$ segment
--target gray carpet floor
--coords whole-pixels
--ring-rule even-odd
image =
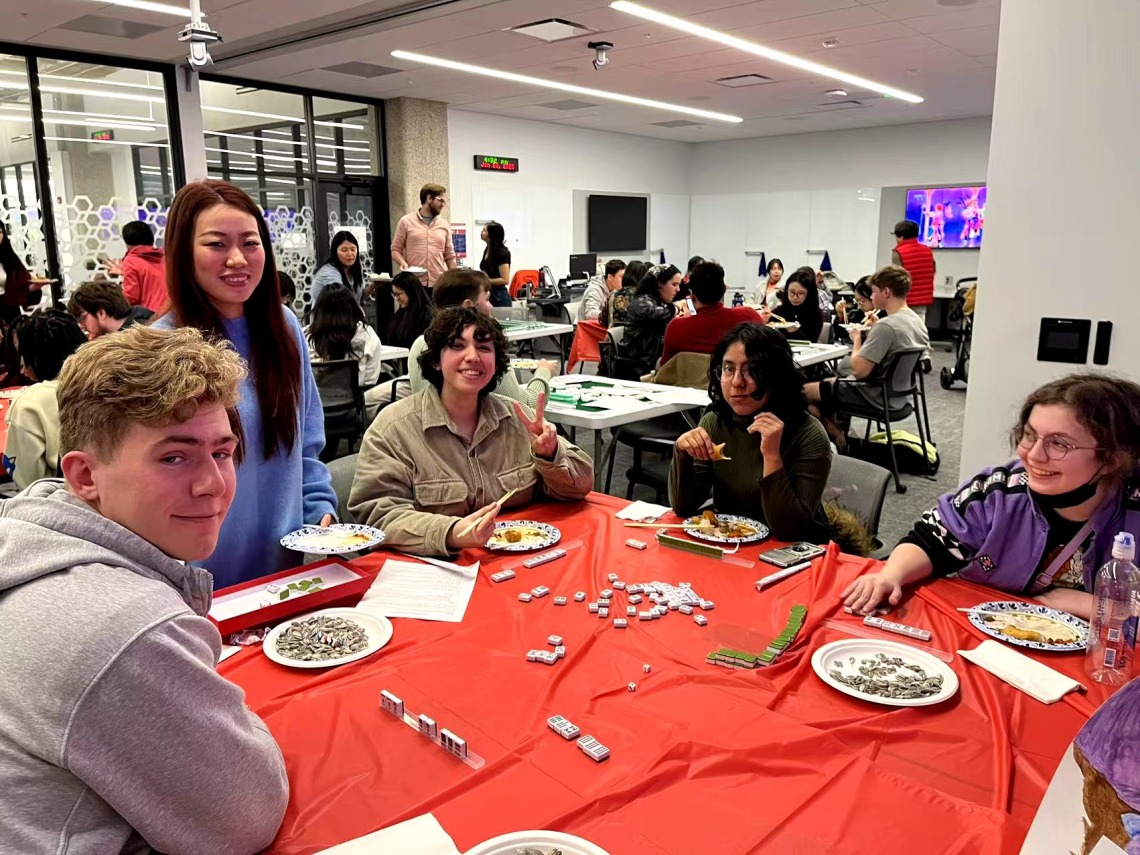
[[[938,380],[940,368],[953,366],[953,355],[945,350],[935,350],[933,357],[933,371],[925,377],[927,402],[931,430],[941,461],[938,473],[933,479],[903,474],[902,481],[907,488],[906,493],[898,494],[891,483],[886,496],[880,525],[879,538],[886,545],[891,546],[907,533],[913,523],[926,510],[931,507],[942,493],[952,491],[957,485],[965,402],[965,385],[960,383],[950,390],[943,389]],[[628,487],[626,472],[632,467],[633,459],[631,449],[619,445],[610,492],[614,496],[626,496]],[[654,502],[656,493],[651,487],[639,484],[635,488],[634,497]],[[593,453],[591,435],[579,432],[578,440],[588,453]],[[897,426],[917,435],[917,426],[913,417]],[[852,435],[862,436],[865,422],[856,420],[851,429]],[[657,459],[647,455],[646,460]]]

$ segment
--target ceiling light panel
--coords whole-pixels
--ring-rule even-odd
[[[665,26],[683,33],[710,41],[760,57],[794,67],[806,72],[833,79],[884,95],[917,104],[924,100],[921,96],[780,51],[752,42],[625,0],[618,0],[610,4],[613,9]]]
[[[741,117],[683,106],[666,102],[544,79],[400,50],[390,53],[395,58],[460,72],[483,76],[524,85],[550,89],[672,112],[728,123],[740,123],[744,121]]]
[[[183,18],[191,18],[189,7],[181,7],[164,3],[154,2],[150,0],[94,0],[104,6],[109,5],[120,6],[140,10],[161,13]]]

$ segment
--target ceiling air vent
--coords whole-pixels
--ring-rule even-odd
[[[535,105],[539,107],[562,111],[571,111],[597,107],[599,105],[595,103],[574,99],[568,99],[543,103]]]
[[[558,18],[552,18],[508,29],[509,31],[536,38],[545,42],[554,42],[586,35],[596,31],[582,25]]]
[[[682,128],[700,126],[702,123],[686,120],[670,120],[666,121],[649,123],[654,126],[666,128]]]
[[[771,83],[772,79],[763,75],[754,74],[748,74],[721,78],[714,81],[716,84],[732,88],[740,88]]]
[[[401,69],[392,68],[364,62],[352,61],[324,67],[323,70],[341,74],[363,78],[372,78],[401,72]]]
[[[97,15],[85,15],[69,22],[61,24],[58,28],[72,31],[131,39],[136,39],[169,29],[172,25],[153,25],[130,20]]]
[[[847,109],[867,107],[869,105],[861,101],[850,99],[845,100],[828,102],[818,104],[816,108],[823,109]]]

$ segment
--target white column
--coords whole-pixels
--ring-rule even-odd
[[[177,93],[181,132],[181,140],[187,181],[199,180],[207,177],[207,169],[199,81],[198,75],[186,66],[182,65],[177,68]]]
[[[1094,342],[1097,320],[1111,320],[1115,324],[1108,370],[1140,380],[1140,336],[1136,332],[1136,259],[1140,237],[1140,160],[1136,157],[1140,132],[1140,55],[1135,42],[1140,33],[1140,4],[1135,0],[1100,0],[1078,3],[1067,0],[1003,0],[989,163],[985,236],[980,258],[978,299],[961,463],[962,478],[1010,457],[1008,430],[1025,395],[1043,383],[1079,368],[1092,369],[1092,341],[1086,367],[1035,361],[1041,317],[1091,318]]]

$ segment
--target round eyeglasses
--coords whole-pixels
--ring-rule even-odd
[[[1024,450],[1028,451],[1035,447],[1040,438],[1042,447],[1047,459],[1056,462],[1064,459],[1070,451],[1088,450],[1095,451],[1105,450],[1095,446],[1080,446],[1074,445],[1066,440],[1061,435],[1053,434],[1041,436],[1026,425],[1022,430],[1018,446]]]

